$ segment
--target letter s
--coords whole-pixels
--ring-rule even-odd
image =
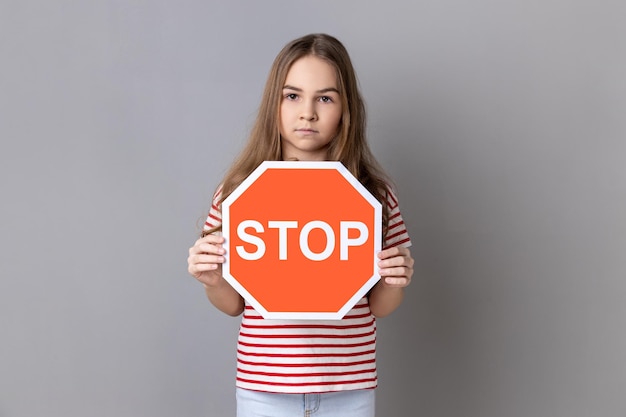
[[[240,257],[245,260],[258,260],[265,254],[266,248],[264,241],[260,237],[248,234],[246,231],[247,228],[253,228],[258,233],[264,232],[263,226],[260,222],[252,220],[245,220],[240,223],[237,228],[237,234],[240,239],[245,242],[256,246],[257,250],[254,252],[247,252],[242,245],[236,246],[236,250]]]

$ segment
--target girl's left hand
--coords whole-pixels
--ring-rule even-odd
[[[409,285],[414,271],[413,267],[414,261],[408,248],[404,247],[394,247],[382,251],[377,254],[380,260],[378,264],[379,268],[379,273],[384,284],[391,287],[405,287]]]

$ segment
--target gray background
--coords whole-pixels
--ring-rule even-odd
[[[368,105],[371,146],[398,184],[403,212],[413,239],[418,271],[404,304],[393,316],[379,321],[379,416],[497,417],[626,416],[626,256],[626,7],[622,1],[507,0],[389,2],[339,1],[139,1],[1,0],[0,5],[0,88],[1,187],[0,224],[0,417],[227,416],[234,413],[235,339],[239,320],[220,315],[205,299],[201,286],[186,273],[187,250],[196,237],[215,185],[241,146],[252,123],[271,60],[288,40],[310,32],[330,32],[344,41],[354,61]]]

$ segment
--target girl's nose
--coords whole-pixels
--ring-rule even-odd
[[[304,120],[313,121],[317,120],[317,114],[315,108],[315,106],[311,104],[304,104],[302,107],[300,118]]]

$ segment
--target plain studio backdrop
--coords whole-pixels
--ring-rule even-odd
[[[626,49],[625,2],[616,0],[338,1],[299,2],[295,1],[1,0],[0,5],[0,132],[1,143],[0,266],[0,417],[214,417],[234,415],[235,342],[239,319],[222,315],[206,301],[202,287],[186,271],[187,249],[196,240],[215,186],[244,141],[254,119],[271,61],[287,41],[311,32],[328,32],[343,40],[353,59],[369,111],[369,140],[377,156],[396,181],[402,209],[413,240],[417,271],[404,303],[391,317],[379,320],[379,364],[378,415],[416,417],[626,417]]]

